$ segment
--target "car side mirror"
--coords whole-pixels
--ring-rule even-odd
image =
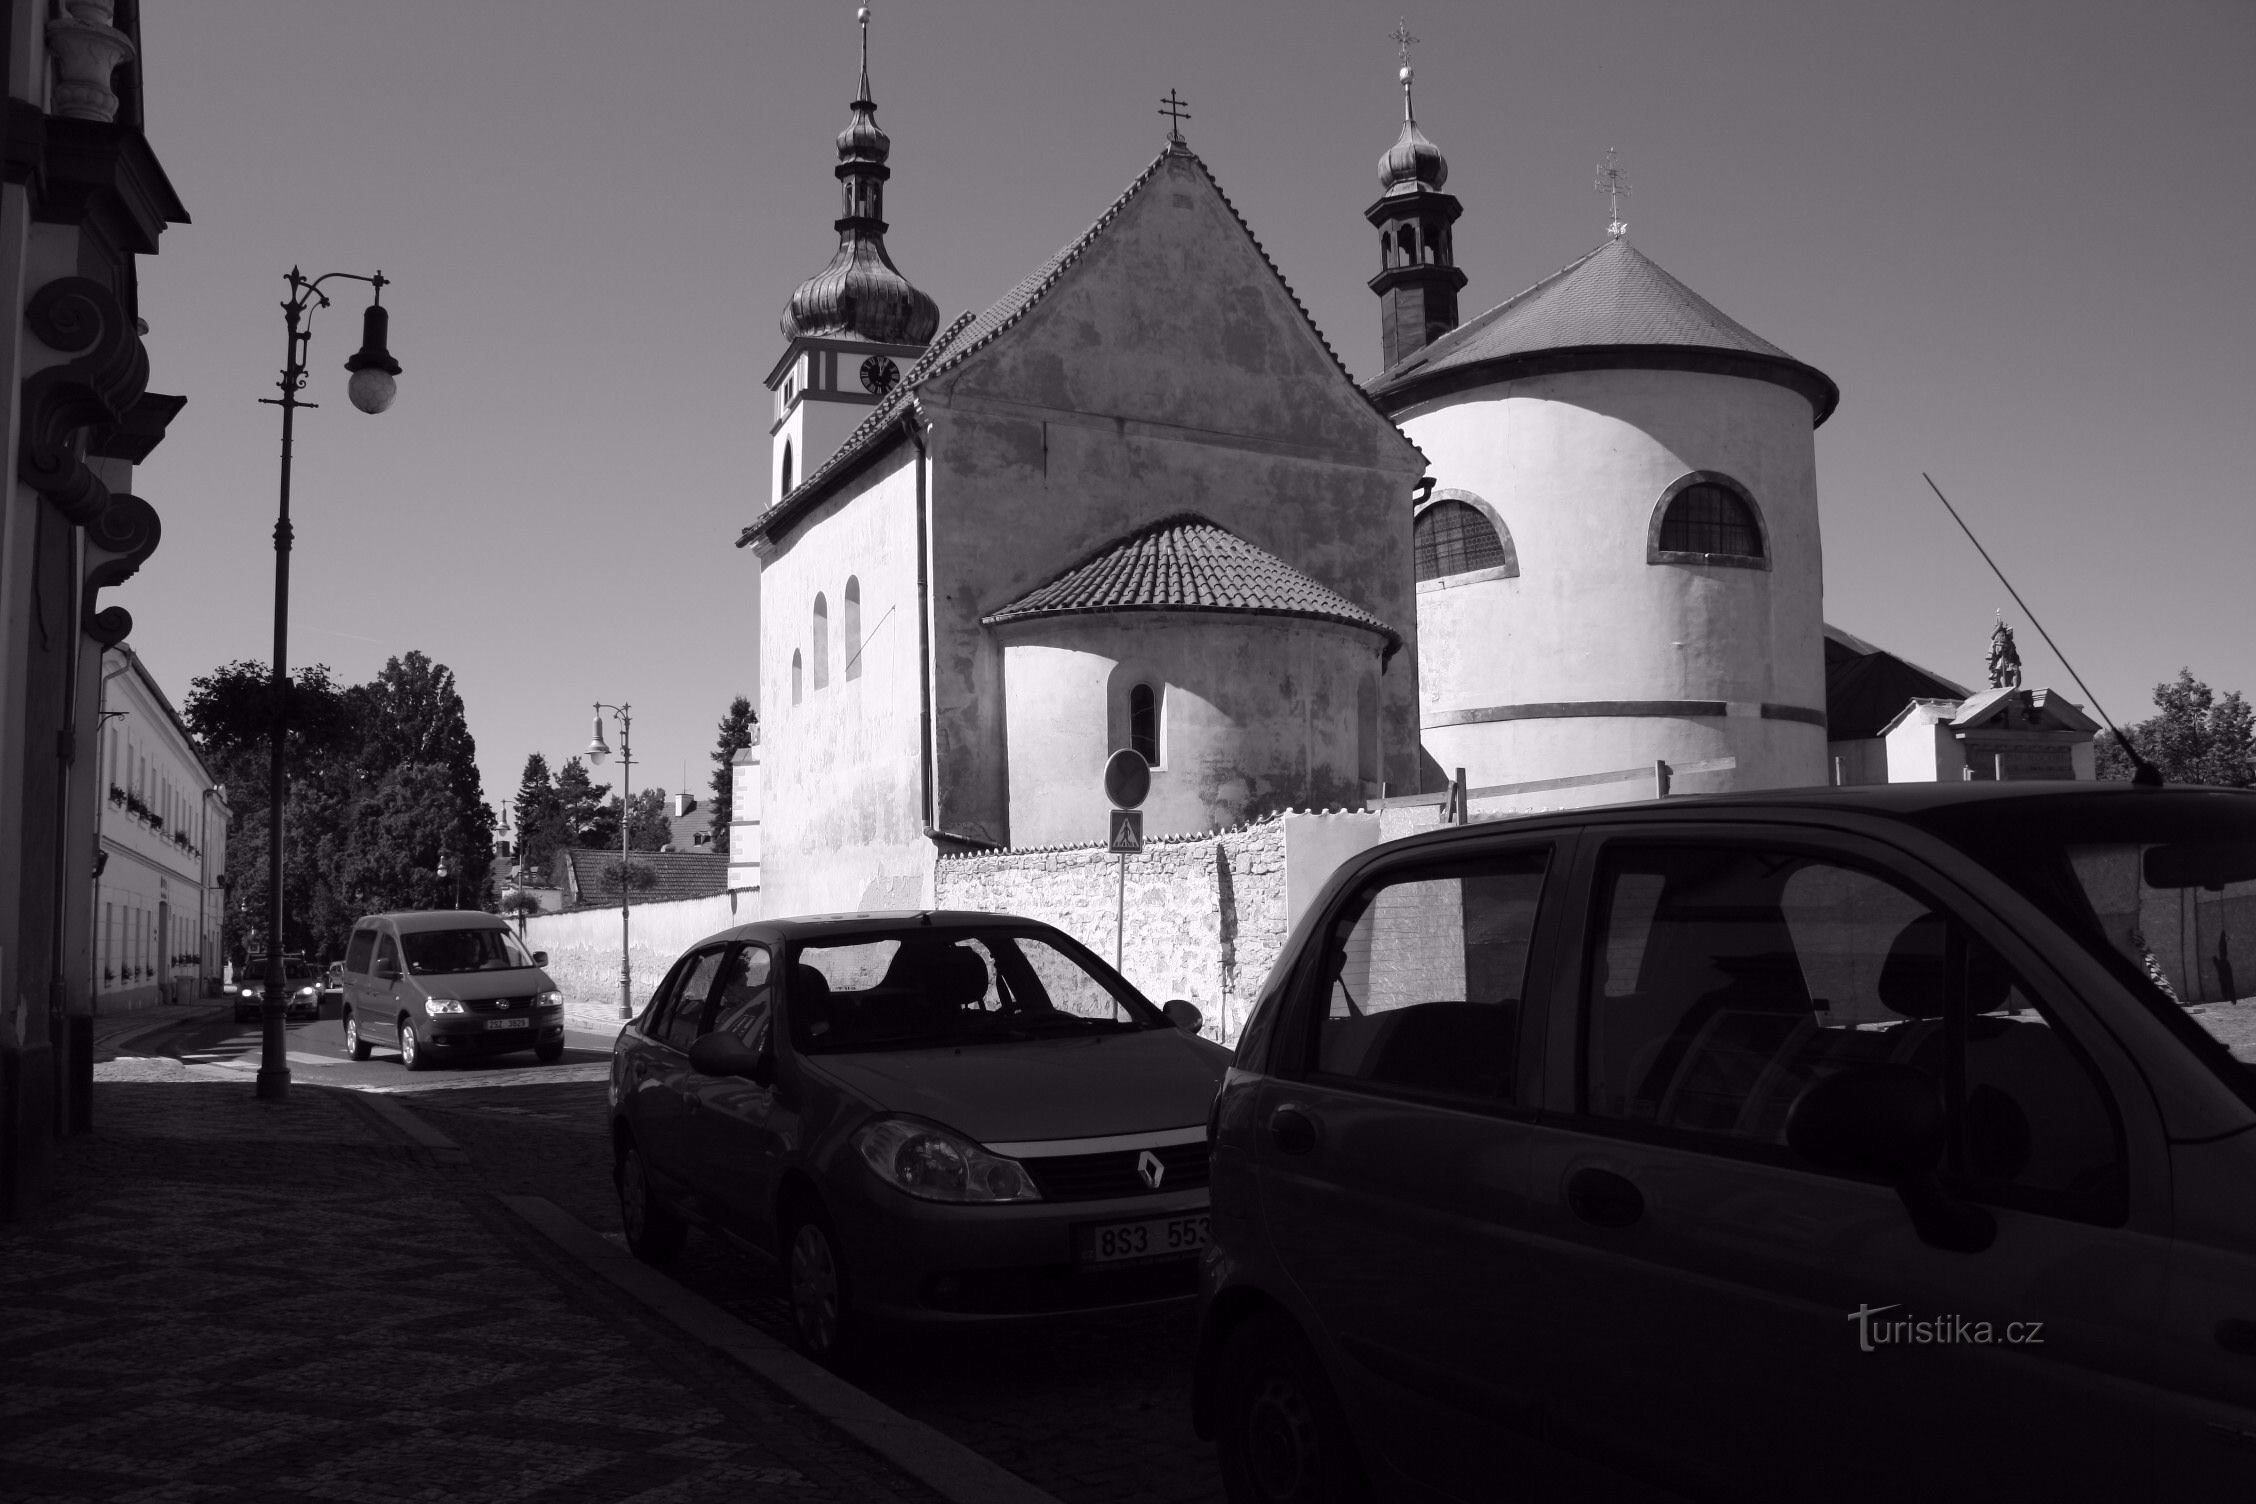
[[[763,1055],[737,1036],[724,1031],[716,1031],[701,1036],[692,1044],[687,1056],[692,1069],[702,1075],[717,1077],[744,1077],[754,1079]]]
[[[1192,1034],[1199,1034],[1203,1021],[1201,1010],[1191,1001],[1177,998],[1164,1003],[1162,1010],[1166,1017],[1181,1031]]]
[[[1938,1248],[1977,1253],[1995,1241],[1996,1224],[1988,1209],[1951,1194],[1937,1175],[1948,1141],[1948,1122],[1941,1088],[1930,1075],[1906,1065],[1874,1065],[1841,1071],[1810,1086],[1796,1099],[1786,1118],[1786,1143],[1797,1155],[1820,1170],[1884,1180],[1894,1186],[1922,1240]]]
[[[549,957],[545,949],[532,952],[532,959],[534,966],[544,968],[548,965]]]

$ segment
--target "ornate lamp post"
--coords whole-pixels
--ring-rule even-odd
[[[634,1016],[631,994],[631,965],[629,947],[629,915],[631,888],[629,863],[631,752],[631,707],[595,702],[594,731],[587,753],[591,764],[600,767],[610,755],[610,749],[604,739],[602,712],[607,709],[617,713],[621,723],[620,763],[621,769],[621,858],[619,872],[622,920],[622,940],[619,1017],[625,1020]]]
[[[387,351],[388,312],[379,304],[385,277],[335,272],[307,280],[295,266],[287,276],[291,295],[282,303],[287,328],[286,359],[278,382],[281,398],[260,400],[283,409],[278,519],[273,533],[276,554],[269,770],[267,976],[262,1008],[262,1050],[255,1091],[258,1099],[278,1101],[286,1098],[291,1077],[286,1061],[285,1003],[287,995],[283,954],[284,810],[287,787],[285,745],[288,711],[286,666],[289,559],[293,534],[289,514],[295,410],[315,406],[298,398],[308,379],[306,362],[312,311],[331,305],[320,286],[331,279],[368,282],[375,296],[364,314],[363,345],[344,365],[351,374],[347,395],[354,406],[369,415],[384,412],[394,401],[399,365]]]

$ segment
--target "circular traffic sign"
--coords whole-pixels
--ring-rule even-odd
[[[1144,758],[1134,749],[1122,749],[1113,753],[1106,765],[1103,782],[1105,790],[1115,808],[1126,810],[1138,809],[1148,794],[1150,785],[1150,768]]]

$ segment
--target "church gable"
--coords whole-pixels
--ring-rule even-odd
[[[935,406],[1008,406],[1199,431],[1288,446],[1414,474],[1424,467],[1413,446],[1365,398],[1201,162],[1187,151],[1171,150],[1156,160],[1089,232],[1035,271],[998,304],[966,325],[922,380],[922,396]]]

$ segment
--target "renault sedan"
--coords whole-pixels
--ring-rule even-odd
[[[628,1246],[653,1263],[673,1257],[693,1223],[772,1251],[786,1272],[795,1337],[818,1359],[839,1356],[872,1321],[973,1322],[1188,1299],[1207,1232],[1207,1112],[1229,1052],[1196,1036],[1198,1010],[1181,999],[1157,1008],[1104,962],[1058,929],[1002,914],[930,912],[790,919],[750,924],[711,938],[680,958],[615,1045],[609,1091],[616,1181]]]

